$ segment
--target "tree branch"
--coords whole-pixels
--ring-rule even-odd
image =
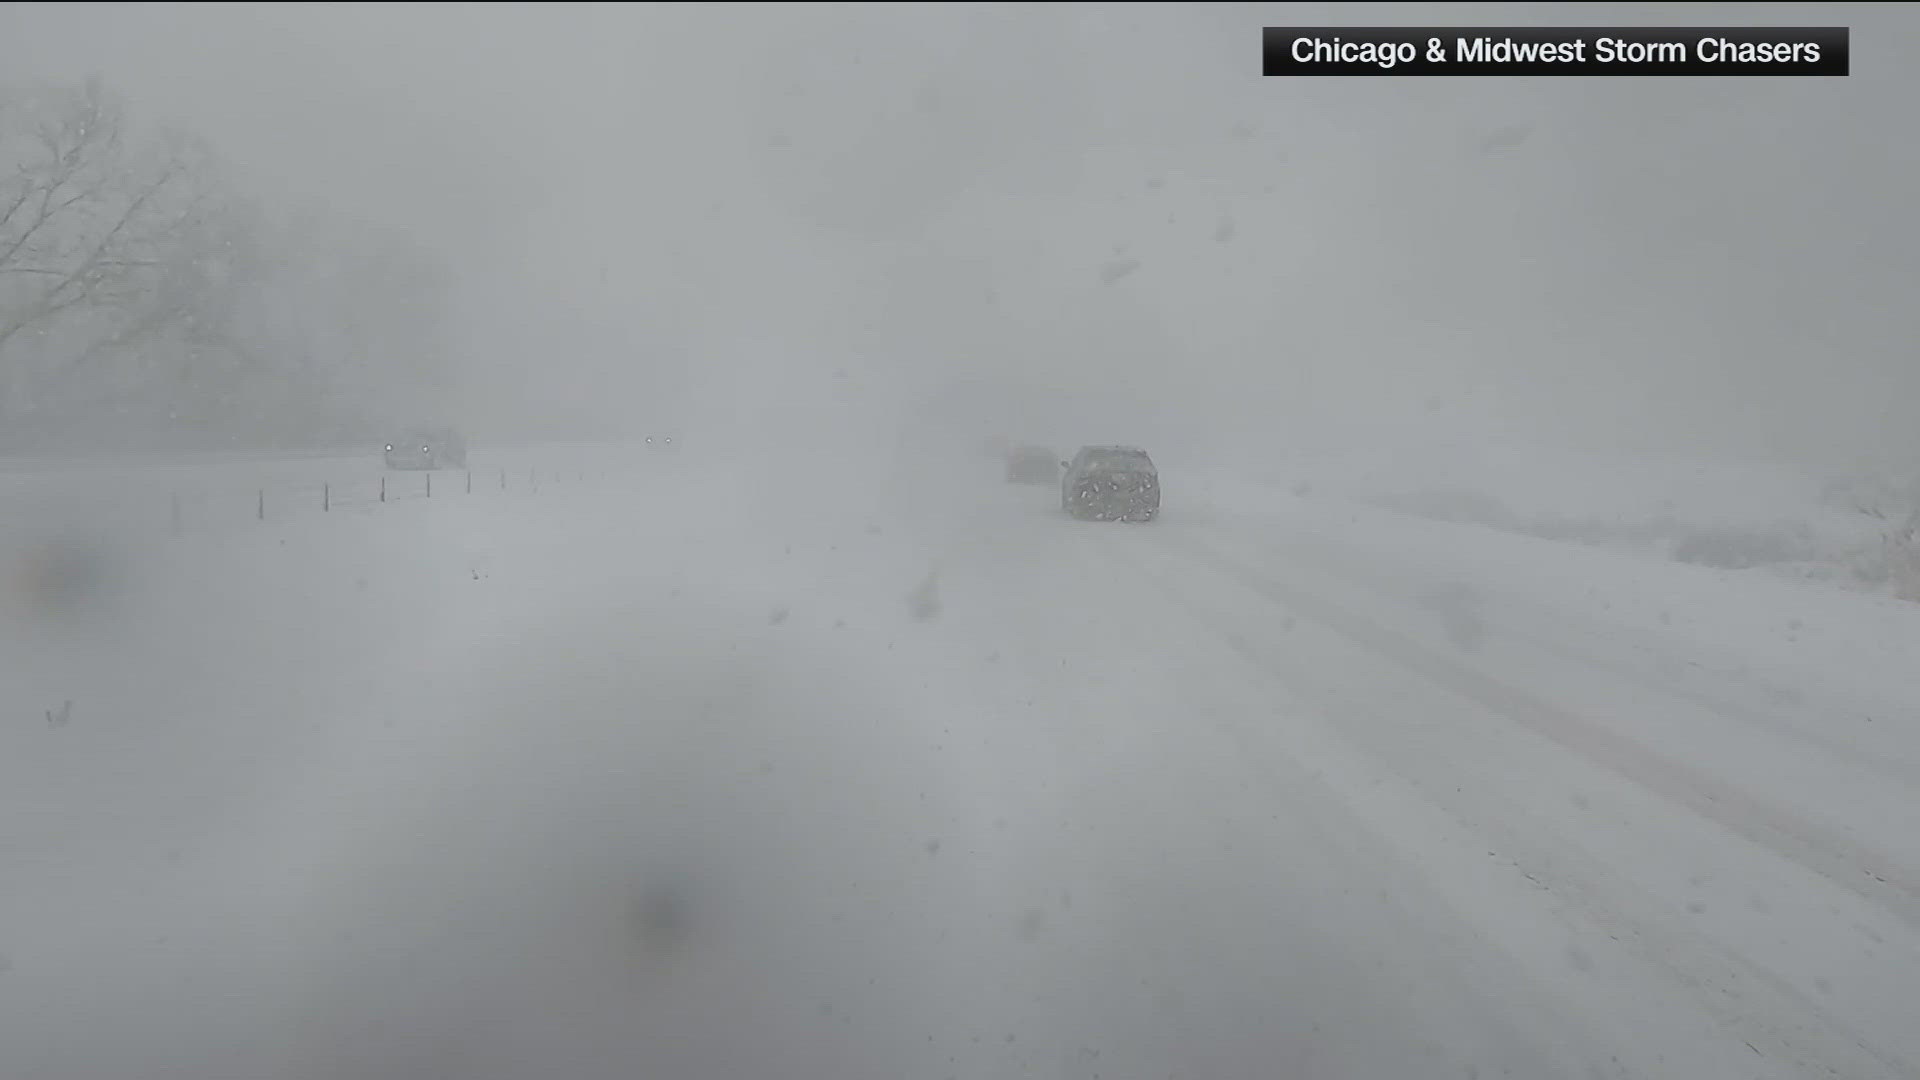
[[[62,133],[74,127],[58,128],[49,123],[41,124],[39,138],[48,156],[46,177],[40,185],[29,184],[22,194],[21,204],[37,191],[41,198],[32,222],[0,255],[0,266],[12,261],[31,238],[51,221],[84,199],[98,194],[106,185],[105,178],[96,184],[84,185],[54,206],[54,198],[85,166],[83,151],[100,145],[104,138],[107,151],[118,146],[117,124],[105,115],[99,101],[88,98],[84,116],[77,122],[78,136],[71,147],[64,146]],[[17,208],[17,204],[0,221],[9,221]]]
[[[0,228],[6,227],[12,220],[13,216],[31,197],[36,189],[35,185],[28,183],[23,183],[19,195],[0,217]],[[23,176],[25,171],[23,166],[22,170]]]
[[[121,268],[153,268],[168,265],[164,260],[150,259],[103,259],[97,264],[102,267]],[[0,267],[0,274],[10,273],[58,276],[65,277],[69,271],[35,267]]]
[[[22,330],[51,318],[83,301],[88,295],[84,290],[59,301],[51,302],[44,300],[39,308],[6,327],[0,327],[0,350],[2,350],[9,339]]]
[[[92,251],[67,277],[47,293],[46,300],[50,301],[75,283],[86,285],[100,266],[106,252],[133,219],[146,205],[176,174],[179,168],[171,165],[132,200],[113,225],[94,247]],[[76,295],[84,297],[90,291],[83,286]],[[97,285],[99,281],[95,277],[91,284]]]

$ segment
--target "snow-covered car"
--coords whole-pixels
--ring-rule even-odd
[[[466,448],[463,440],[457,432],[445,428],[417,430],[402,438],[389,443],[385,447],[386,466],[390,469],[405,470],[430,470],[454,468],[464,468],[466,464]]]
[[[1139,521],[1151,521],[1157,516],[1161,502],[1157,468],[1144,450],[1128,446],[1088,446],[1082,448],[1072,461],[1063,463],[1066,471],[1062,481],[1062,509],[1076,519]]]
[[[1052,484],[1059,476],[1060,464],[1054,452],[1048,448],[1035,446],[1019,446],[1010,451],[1006,458],[1005,480],[1010,483],[1035,484]]]

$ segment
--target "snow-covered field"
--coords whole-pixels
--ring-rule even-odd
[[[1003,485],[995,464],[684,453],[601,455],[567,484],[293,514],[111,545],[78,593],[9,592],[0,636],[0,1077],[170,1078],[1056,1077],[1905,1077],[1920,1067],[1920,692],[1920,605],[1785,576],[1689,565],[1619,545],[1568,543],[1368,506],[1358,482],[1165,464],[1166,514],[1150,527],[1065,521],[1050,488]]]
[[[1249,465],[1205,466],[1198,470],[1225,483],[1252,481],[1302,497],[1355,501],[1426,519],[1478,525],[1500,531],[1724,569],[1747,569],[1854,590],[1920,599],[1920,472],[1920,462],[1870,462],[1829,468],[1668,454],[1581,454],[1497,445],[1415,444],[1356,452],[1280,451]]]

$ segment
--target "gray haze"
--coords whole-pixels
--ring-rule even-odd
[[[1912,6],[132,5],[0,5],[0,1080],[799,1080],[1197,1077],[1914,1080],[1920,1063],[1920,444]],[[1264,79],[1263,25],[1850,24],[1855,75],[1842,79]]]
[[[682,424],[836,399],[835,371],[893,410],[964,378],[1055,401],[1092,387],[1132,401],[1172,434],[1313,424],[1327,437],[1431,434],[1826,455],[1913,446],[1914,340],[1913,141],[1898,136],[1920,84],[1904,61],[1920,18],[1904,8],[1661,6],[1295,6],[834,8],[11,6],[0,12],[0,67],[12,82],[107,77],[142,120],[203,133],[263,200],[314,200],[423,242],[457,275],[450,315],[458,414],[503,431]],[[1852,24],[1855,74],[1846,80],[1276,80],[1257,74],[1259,26],[1362,23],[1710,23]]]

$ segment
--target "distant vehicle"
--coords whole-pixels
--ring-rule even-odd
[[[1066,471],[1062,481],[1062,509],[1076,519],[1139,521],[1151,521],[1157,516],[1161,503],[1157,469],[1145,450],[1128,446],[1088,446],[1082,448],[1072,461],[1061,463]]]
[[[677,446],[674,437],[669,435],[650,435],[644,439],[649,448],[659,450],[668,450],[673,449]]]
[[[430,470],[456,468],[464,468],[466,464],[466,448],[459,434],[449,429],[425,429],[415,431],[406,437],[387,444],[385,450],[386,466],[391,469],[412,470]]]
[[[1055,482],[1059,475],[1060,464],[1054,452],[1048,448],[1035,446],[1017,446],[1006,455],[1005,480],[1010,483],[1035,484],[1050,484]]]

